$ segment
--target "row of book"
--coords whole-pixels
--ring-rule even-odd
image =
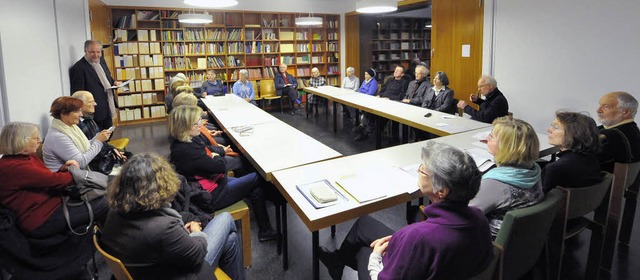
[[[116,68],[115,71],[116,76],[116,80],[122,80],[120,81],[128,80],[133,78],[136,79],[159,78],[163,76],[163,66],[156,66],[154,67],[140,67],[120,68]]]
[[[117,93],[121,94],[124,93],[136,92],[149,91],[164,91],[164,85],[165,83],[161,75],[158,79],[150,80],[143,80],[139,79],[131,82],[127,85],[123,87],[117,88]],[[151,102],[146,102],[143,95],[143,100],[144,104],[152,104],[157,102],[155,101]],[[123,103],[119,101],[119,104],[123,104]]]
[[[316,63],[324,63],[324,57],[322,56],[313,56],[311,60],[311,62],[315,64]]]
[[[230,67],[240,67],[244,66],[244,64],[240,58],[237,58],[233,56],[228,56],[227,59],[229,68]]]
[[[156,66],[162,66],[162,55],[125,55],[119,56],[121,55],[114,55],[114,62],[117,67],[123,67]]]
[[[164,43],[163,46],[163,54],[166,56],[185,55],[184,44],[180,43]]]
[[[132,15],[127,15],[119,17],[118,20],[115,21],[114,28],[136,28],[137,25],[136,14],[130,14]]]
[[[271,66],[280,66],[279,57],[265,57],[264,60],[264,65]]]
[[[158,105],[156,106],[152,106],[148,107],[131,109],[128,108],[124,109],[120,109],[119,112],[120,121],[131,121],[150,118],[158,118],[166,116],[166,111],[164,105]]]
[[[299,76],[310,76],[310,68],[308,67],[304,67],[300,68],[297,68],[296,71],[296,75]]]
[[[165,41],[182,41],[183,39],[183,32],[181,31],[162,31],[162,40]]]
[[[159,12],[155,11],[145,10],[140,10],[142,11],[137,11],[136,14],[138,20],[159,20]]]

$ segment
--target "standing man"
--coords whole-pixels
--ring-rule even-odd
[[[478,87],[478,93],[484,98],[478,98],[477,94],[470,94],[470,100],[474,103],[480,105],[480,109],[478,110],[470,106],[468,106],[466,102],[462,100],[458,102],[457,107],[463,109],[465,113],[469,114],[473,120],[475,120],[486,123],[492,123],[496,118],[508,115],[508,102],[502,93],[497,87],[497,82],[492,76],[482,76],[477,83]]]
[[[625,163],[636,162],[640,161],[640,131],[634,120],[638,105],[638,101],[630,94],[626,92],[612,92],[603,96],[600,100],[597,110],[598,120],[603,124],[599,127],[602,149],[599,158],[602,169],[612,173],[615,162]]]
[[[283,96],[280,98],[284,98],[288,97],[291,110],[289,114],[294,115],[295,111],[294,105],[295,103],[299,104],[298,101],[298,96],[297,87],[298,85],[296,79],[292,75],[287,72],[287,65],[283,63],[279,67],[279,73],[275,74],[274,78],[274,82],[277,96]]]
[[[71,93],[81,90],[85,90],[91,92],[97,104],[94,116],[94,120],[101,129],[107,129],[112,126],[112,118],[116,116],[117,110],[117,103],[112,89],[108,89],[113,85],[117,85],[112,77],[102,56],[102,43],[95,40],[87,40],[84,44],[84,49],[85,55],[70,68],[70,73]]]

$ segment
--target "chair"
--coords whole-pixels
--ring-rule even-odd
[[[610,201],[609,219],[605,233],[602,259],[600,264],[601,268],[607,271],[611,270],[612,263],[617,237],[620,243],[626,245],[629,243],[637,204],[638,191],[640,187],[640,162],[634,163],[615,163],[614,168],[614,173],[615,177],[612,184],[612,189]],[[622,205],[623,195],[625,199],[624,212],[622,212]],[[622,216],[622,221],[619,220]]]
[[[134,280],[130,274],[124,264],[117,258],[111,255],[102,249],[99,243],[98,236],[100,234],[100,230],[97,224],[94,228],[93,243],[96,248],[104,258],[106,262],[114,277],[118,280]],[[215,267],[214,274],[217,280],[232,280],[224,271],[222,271],[219,267]]]
[[[250,214],[249,209],[246,203],[242,199],[234,204],[226,208],[219,210],[215,214],[222,212],[229,212],[234,220],[240,220],[241,224],[242,243],[243,253],[243,261],[245,267],[251,267],[252,265],[251,243],[250,232]]]
[[[273,78],[268,80],[261,80],[260,83],[260,99],[268,100],[269,101],[277,99],[280,99],[280,105],[281,113],[283,113],[283,103],[285,98],[281,96],[277,96],[274,82]],[[263,108],[264,110],[264,102],[262,102]]]
[[[124,150],[128,144],[129,143],[129,139],[127,138],[120,138],[116,139],[113,139],[107,143],[113,146],[117,149],[120,150]]]
[[[492,280],[496,278],[496,270],[502,262],[502,247],[494,242],[493,245],[493,256],[491,261],[487,267],[481,272],[473,277],[467,280]]]
[[[546,243],[553,219],[557,212],[564,197],[562,191],[554,189],[547,194],[544,200],[537,204],[529,207],[508,211],[505,215],[501,228],[494,242],[503,248],[502,263],[498,272],[499,279],[519,279],[531,271],[538,259]]]
[[[564,193],[566,198],[556,215],[549,243],[549,248],[551,264],[551,272],[552,278],[560,278],[562,267],[562,262],[565,251],[565,241],[581,232],[587,227],[592,231],[587,263],[585,279],[597,279],[602,249],[604,233],[607,221],[607,212],[609,203],[605,198],[610,191],[613,178],[613,174],[606,172],[601,172],[602,178],[601,182],[588,187],[574,188],[557,187],[557,189]],[[585,215],[595,211],[593,219],[587,218]]]

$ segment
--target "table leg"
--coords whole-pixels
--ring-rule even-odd
[[[286,204],[282,204],[282,222],[283,230],[282,234],[283,246],[283,268],[284,270],[288,270],[288,239],[287,218],[287,211]]]
[[[401,124],[402,128],[402,143],[404,144],[409,142],[409,126],[407,125]]]
[[[354,108],[355,114],[355,121],[354,126],[356,126],[360,125],[360,110]]]
[[[332,225],[331,228],[331,237],[333,238],[335,237],[336,229],[336,225]]]
[[[309,93],[305,91],[305,100],[306,114],[306,118],[310,117],[309,116]]]
[[[337,133],[337,104],[334,100],[333,105],[333,125],[334,133]]]
[[[280,205],[275,205],[276,215],[276,229],[278,233],[278,234],[282,234],[281,228],[282,223],[281,220],[281,210]],[[277,241],[277,253],[278,255],[282,254],[282,235],[281,236]]]
[[[317,231],[313,231],[312,234],[312,267],[313,279],[318,280],[319,280],[319,232]]]
[[[376,149],[380,149],[382,144],[381,142],[382,140],[382,117],[376,116]]]

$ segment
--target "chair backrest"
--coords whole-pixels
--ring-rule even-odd
[[[274,82],[273,78],[268,80],[261,80],[260,83],[260,96],[261,98],[268,97],[276,96],[276,91]]]
[[[102,249],[99,243],[98,237],[101,233],[97,225],[94,228],[95,235],[94,233],[93,239],[94,245],[104,258],[107,264],[114,276],[118,280],[133,280],[127,269],[121,261],[117,258],[111,255]]]
[[[614,170],[615,175],[616,175],[614,183],[620,183],[625,191],[635,184],[640,184],[640,162],[636,162],[634,163],[615,163]]]
[[[541,253],[547,240],[552,223],[564,197],[562,191],[553,188],[546,196],[544,200],[537,204],[529,207],[508,211],[505,216],[499,232],[494,242],[503,247],[503,263],[501,271],[502,279],[519,279],[532,269]]]
[[[493,245],[493,256],[491,261],[485,269],[481,272],[473,277],[467,280],[491,280],[495,279],[496,273],[496,269],[502,262],[502,247],[494,242]]]
[[[581,217],[595,210],[602,202],[607,193],[610,191],[611,184],[614,176],[610,173],[602,171],[601,173],[602,181],[591,186],[578,188],[569,188],[559,187],[559,189],[565,192],[567,197],[566,219],[568,220]]]

